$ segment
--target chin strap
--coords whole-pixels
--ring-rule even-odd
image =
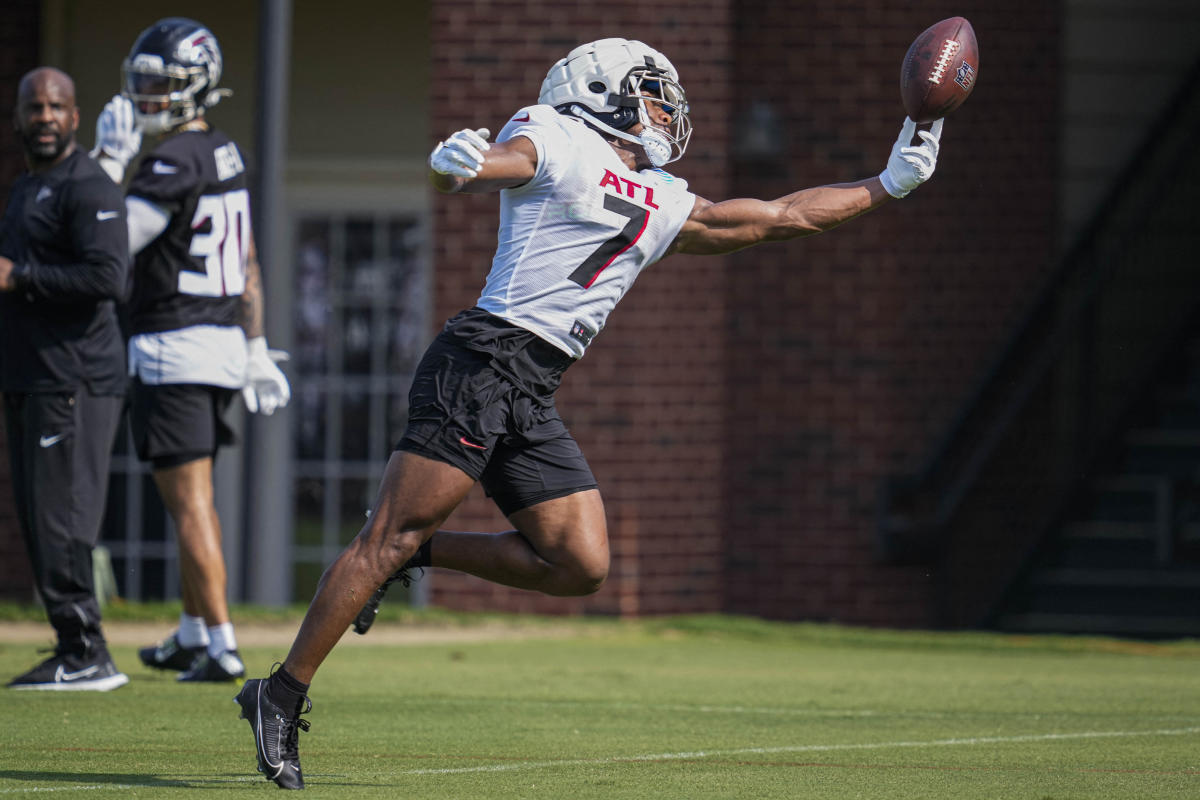
[[[643,130],[641,136],[635,136],[619,130],[602,122],[578,105],[571,105],[571,112],[593,126],[620,139],[642,146],[652,165],[657,168],[665,165],[670,159],[671,147],[665,136],[648,124],[646,120],[642,118]],[[639,117],[641,112],[639,108]]]

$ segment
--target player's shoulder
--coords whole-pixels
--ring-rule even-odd
[[[245,165],[240,148],[225,134],[216,128],[180,132],[159,142],[142,161],[130,189],[131,193],[141,194],[145,191],[167,195],[187,192],[196,186],[220,185],[234,179],[244,179]]]
[[[640,171],[639,174],[652,180],[667,189],[679,192],[688,192],[688,182],[683,178],[667,171],[659,167],[651,167]]]
[[[78,200],[92,200],[103,203],[123,197],[120,188],[94,159],[80,148],[70,156],[65,184],[71,196]]]
[[[533,130],[545,133],[559,133],[569,135],[576,129],[579,120],[559,112],[549,105],[535,104],[520,109],[509,118],[497,139],[504,140],[525,131]]]

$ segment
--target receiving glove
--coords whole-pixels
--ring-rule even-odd
[[[476,130],[464,129],[453,134],[443,142],[439,142],[431,154],[429,161],[431,168],[436,172],[469,179],[476,177],[484,162],[484,152],[491,148],[486,140],[490,135],[489,129],[481,128]]]
[[[936,120],[929,131],[916,131],[916,122],[906,117],[902,130],[893,146],[885,171],[878,176],[884,188],[894,198],[902,198],[929,179],[935,171],[944,119]],[[915,134],[924,142],[916,147],[909,144]]]
[[[287,378],[277,366],[275,362],[288,360],[289,356],[285,351],[268,349],[265,337],[260,336],[247,340],[247,362],[245,383],[242,392],[244,402],[249,412],[270,415],[277,409],[286,406],[290,398],[290,388]]]
[[[133,105],[128,99],[121,95],[115,95],[105,106],[97,120],[96,145],[90,154],[94,158],[102,155],[116,161],[124,170],[140,149],[142,141],[142,133],[136,124]]]

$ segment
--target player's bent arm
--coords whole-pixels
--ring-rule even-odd
[[[669,249],[667,254],[678,253],[709,255],[727,253],[765,242],[782,241],[824,232],[877,207],[890,198],[877,177],[850,183],[830,185],[802,190],[775,200],[735,199],[714,203],[698,197],[689,217]]]
[[[506,142],[494,143],[483,153],[483,160],[474,177],[468,178],[443,173],[431,168],[430,180],[435,189],[444,193],[466,192],[471,193],[485,193],[521,185],[531,180],[536,173],[538,161],[536,148],[526,136],[516,136]]]

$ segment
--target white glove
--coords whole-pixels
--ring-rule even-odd
[[[885,190],[894,198],[902,198],[931,177],[935,170],[944,118],[936,120],[929,131],[916,131],[916,123],[906,117],[902,130],[893,146],[885,171],[878,175]],[[924,142],[917,147],[909,144],[915,134]]]
[[[265,337],[259,336],[247,341],[247,361],[245,385],[242,390],[243,399],[248,410],[252,413],[261,413],[269,416],[278,408],[286,406],[290,398],[290,388],[287,378],[277,366],[275,362],[288,360],[290,355],[286,351],[268,349]]]
[[[94,158],[102,155],[112,159],[125,168],[141,148],[142,133],[136,124],[133,106],[130,100],[121,95],[115,95],[105,106],[97,120],[96,137],[96,145],[91,154]]]
[[[429,161],[431,168],[436,172],[464,178],[475,178],[484,163],[484,152],[491,148],[486,140],[490,135],[490,131],[484,127],[476,130],[464,129],[453,134],[443,142],[439,142],[431,154]]]

